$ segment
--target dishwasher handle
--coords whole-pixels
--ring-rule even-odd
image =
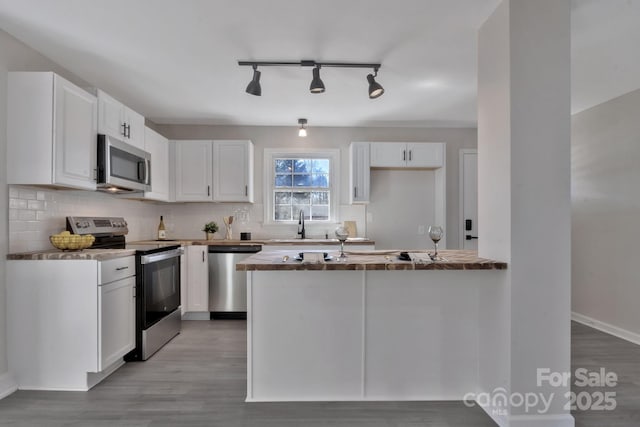
[[[262,250],[262,245],[209,245],[208,252],[211,253],[242,253],[251,254],[259,252]]]

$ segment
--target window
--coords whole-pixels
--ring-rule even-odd
[[[290,223],[298,220],[300,211],[304,212],[305,221],[328,221],[335,220],[335,184],[338,154],[336,150],[312,152],[301,152],[293,151],[285,152],[265,149],[265,183],[265,201],[265,214],[271,223]]]

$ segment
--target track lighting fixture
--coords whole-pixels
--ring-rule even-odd
[[[313,93],[321,93],[325,92],[325,87],[320,77],[320,65],[317,65],[313,70],[313,77],[312,81],[310,85],[310,92]]]
[[[367,79],[369,86],[368,92],[370,99],[375,99],[379,97],[384,93],[384,89],[379,83],[374,80],[381,65],[380,63],[356,63],[334,62],[319,62],[312,60],[303,60],[299,61],[238,61],[238,65],[243,66],[252,66],[254,71],[253,78],[247,87],[246,92],[253,95],[261,96],[261,89],[259,81],[261,72],[257,70],[258,66],[290,66],[313,67],[312,73],[313,77],[310,86],[310,93],[321,93],[325,92],[325,86],[320,77],[320,68],[325,67],[360,68],[370,68],[374,70],[373,74],[368,74]]]
[[[380,97],[384,92],[384,88],[380,84],[375,81],[375,76],[376,78],[378,69],[374,69],[374,74],[367,75],[367,79],[369,83],[369,87],[368,91],[370,99],[374,99]]]
[[[301,118],[299,120],[298,118],[298,123],[300,126],[298,133],[298,136],[301,137],[306,137],[307,135],[307,128],[306,130],[307,119]]]
[[[261,88],[259,80],[260,80],[261,72],[257,70],[257,65],[253,65],[253,71],[254,69],[253,77],[251,81],[248,85],[246,89],[246,92],[252,95],[259,96],[261,96]]]

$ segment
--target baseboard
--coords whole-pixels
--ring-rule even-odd
[[[640,334],[635,333],[619,327],[598,320],[572,311],[571,316],[572,320],[590,327],[625,340],[635,344],[640,345]]]
[[[8,396],[17,391],[18,387],[17,383],[9,372],[6,372],[0,375],[0,400]]]
[[[509,417],[509,427],[575,427],[575,421],[572,415],[568,414],[549,415],[543,414],[538,415],[514,415]]]
[[[210,320],[210,314],[207,310],[207,312],[185,312],[182,316],[182,320]]]

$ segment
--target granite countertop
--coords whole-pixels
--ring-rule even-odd
[[[101,261],[135,255],[135,250],[131,249],[87,249],[75,251],[64,251],[52,248],[51,250],[47,250],[12,254],[7,255],[7,260],[94,260]]]
[[[338,252],[329,252],[333,259],[325,262],[317,263],[305,263],[293,259],[299,254],[288,251],[273,251],[265,253],[258,253],[236,264],[236,271],[270,271],[293,270],[503,270],[507,268],[507,263],[479,258],[476,251],[450,250],[440,250],[439,255],[443,260],[434,262],[428,261],[403,261],[398,259],[401,250],[357,251],[350,252],[345,250],[347,257],[345,261],[337,261]],[[426,257],[427,251],[410,250],[411,253],[419,253]],[[287,260],[283,262],[284,256],[289,256]]]
[[[161,241],[155,240],[148,240],[128,242],[130,244],[146,244],[169,243],[174,243],[187,246],[192,245],[254,245],[258,244],[263,245],[279,245],[283,246],[296,245],[340,245],[337,239],[266,239],[241,240],[233,239],[232,240],[218,239],[209,240],[201,239],[177,239],[173,240],[165,240]],[[346,240],[345,245],[375,245],[375,241],[365,238],[354,238]]]

